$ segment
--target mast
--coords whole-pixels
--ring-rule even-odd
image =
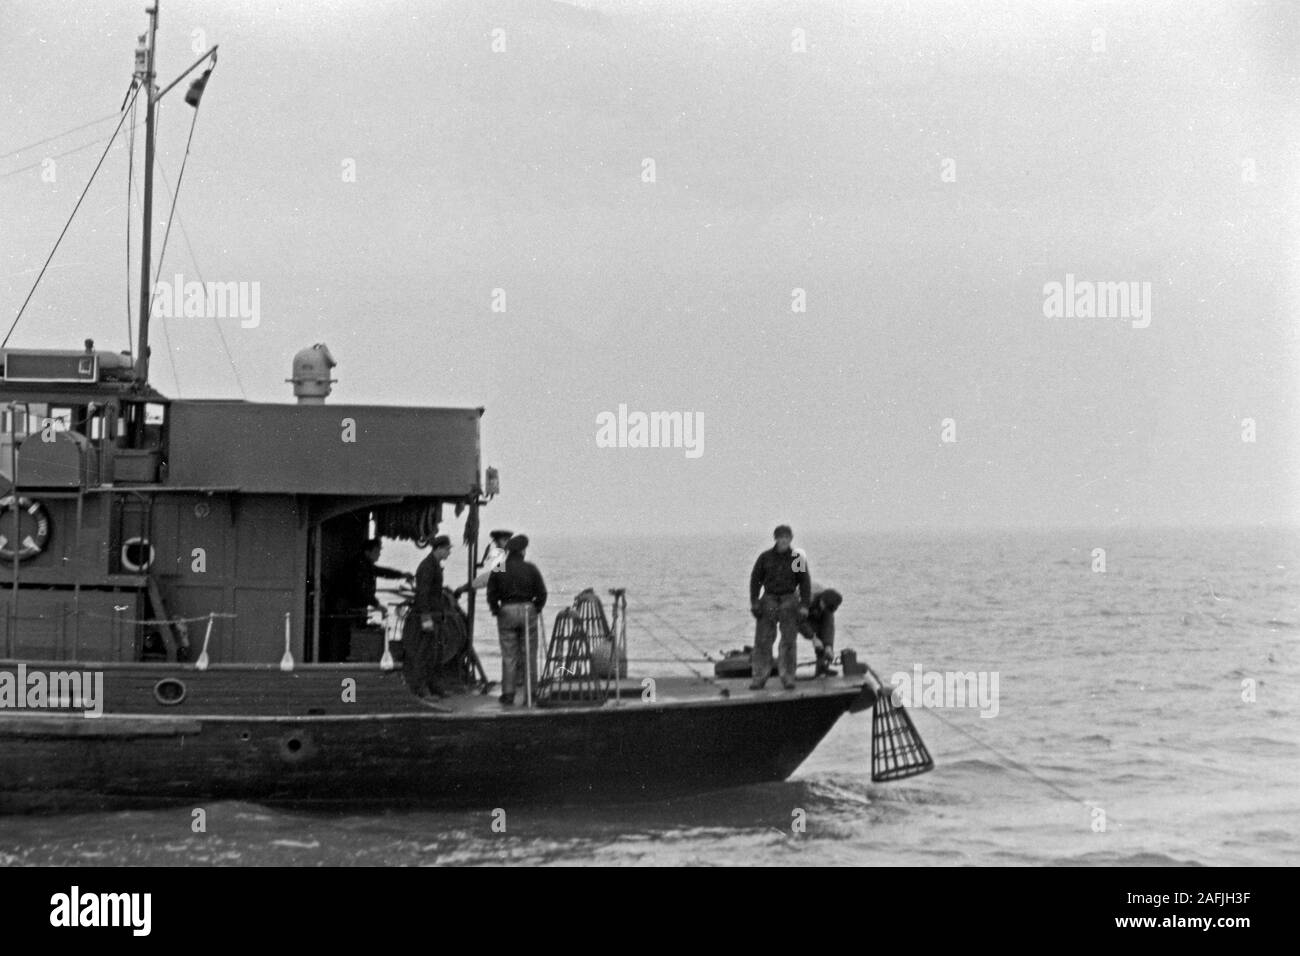
[[[150,17],[149,38],[145,72],[143,80],[146,103],[146,123],[140,297],[137,358],[137,377],[140,387],[148,384],[149,359],[149,323],[152,294],[151,253],[153,172],[155,143],[155,98],[154,93],[156,40],[159,0],[154,0],[154,5],[146,10]]]

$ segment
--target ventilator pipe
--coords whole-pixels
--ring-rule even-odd
[[[301,350],[294,355],[292,366],[292,377],[286,380],[294,385],[294,393],[300,404],[322,405],[331,392],[332,385],[338,381],[330,377],[330,370],[337,365],[324,342]]]

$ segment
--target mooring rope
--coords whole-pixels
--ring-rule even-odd
[[[215,618],[234,619],[238,616],[233,613],[216,613],[193,617],[180,617],[169,619],[142,619],[128,618],[118,615],[104,615],[89,611],[82,610],[68,613],[84,617],[133,625],[158,626],[170,626],[174,624],[199,622]]]
[[[1048,779],[1009,755],[1003,753],[991,744],[945,717],[935,709],[923,707],[916,707],[917,711],[928,714],[992,753],[1011,767],[1033,778],[1057,794],[1072,802],[1081,804],[1092,809],[1096,808],[1095,804],[1070,792],[1055,782]],[[844,630],[856,637],[860,637],[854,625],[838,625]],[[894,689],[881,680],[882,692],[889,693]]]
[[[919,711],[931,714],[947,726],[957,731],[1001,758],[1012,767],[1021,771],[1070,801],[1081,804],[1091,809],[1097,809],[1095,804],[1070,792],[1058,784],[1042,776],[1029,767],[1010,757],[980,738],[944,717],[933,709],[921,707]]]

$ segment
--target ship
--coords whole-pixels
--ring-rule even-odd
[[[501,807],[527,801],[645,800],[787,779],[843,716],[872,711],[873,780],[899,779],[929,770],[934,762],[907,714],[851,650],[841,650],[838,670],[751,690],[747,665],[682,676],[628,673],[626,590],[619,586],[577,595],[542,636],[541,670],[521,706],[502,706],[474,651],[475,591],[455,607],[460,637],[439,662],[453,692],[433,701],[408,687],[400,654],[409,594],[399,595],[383,628],[357,625],[344,660],[330,660],[326,639],[339,620],[331,591],[372,534],[427,546],[450,512],[463,516],[467,575],[480,569],[480,515],[501,491],[497,471],[481,466],[483,407],[430,408],[332,403],[334,358],[322,343],[302,349],[290,364],[294,403],[169,398],[149,384],[154,127],[160,99],[202,66],[185,99],[196,110],[217,56],[214,46],[165,88],[155,82],[156,2],[137,54],[132,90],[144,99],[146,124],[138,343],[128,353],[102,350],[89,340],[69,350],[3,348],[0,360],[0,810],[6,813],[153,806],[225,799],[301,807],[390,806]]]

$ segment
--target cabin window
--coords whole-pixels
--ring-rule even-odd
[[[4,425],[3,432],[7,435],[15,433],[20,439],[41,429],[43,421],[48,415],[48,407],[43,403],[20,404],[17,411],[11,415],[8,410],[5,411],[3,421]]]
[[[165,424],[165,406],[155,403],[147,403],[144,407],[145,412],[144,427],[144,440],[141,447],[146,448],[162,448]]]
[[[118,439],[128,447],[142,449],[160,449],[164,442],[166,423],[166,405],[161,403],[139,403],[131,402],[123,405],[118,428]]]

